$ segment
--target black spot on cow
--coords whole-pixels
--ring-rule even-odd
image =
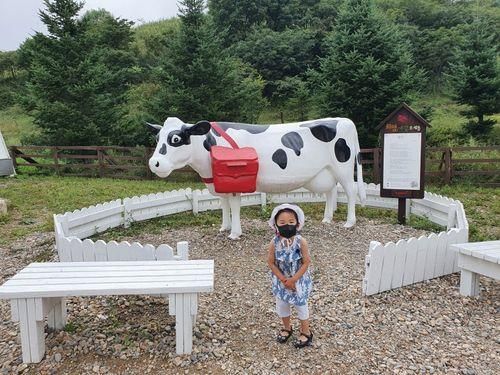
[[[285,169],[287,165],[287,157],[286,153],[283,149],[279,149],[273,153],[272,157],[272,161],[276,163],[281,169]]]
[[[293,150],[298,157],[302,151],[299,151],[303,148],[304,144],[302,137],[296,132],[290,132],[282,136],[281,141],[284,146]]]
[[[339,120],[329,120],[327,121],[315,122],[299,125],[302,127],[308,127],[311,131],[314,137],[321,141],[326,142],[331,142],[335,138],[336,134],[336,127]]]
[[[163,143],[159,151],[160,154],[162,155],[166,155],[167,152],[166,145],[167,144]]]
[[[209,133],[207,133],[206,137],[203,143],[204,148],[208,151],[210,151],[212,146],[216,145],[216,141],[213,135]]]
[[[223,122],[217,122],[218,125],[225,131],[229,130],[227,129],[242,130],[246,131],[249,133],[253,134],[257,134],[265,132],[269,127],[269,125],[259,125],[239,123]],[[217,136],[221,136],[215,131],[212,127],[212,132]]]
[[[357,163],[360,164],[361,164],[361,154],[362,153],[358,152],[357,157]]]
[[[334,147],[336,157],[338,161],[343,162],[345,162],[349,160],[351,153],[351,151],[345,140],[346,139],[340,138],[336,141],[335,145],[335,149]]]

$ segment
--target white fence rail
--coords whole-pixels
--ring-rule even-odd
[[[188,260],[188,243],[184,241],[177,243],[177,250],[175,253],[173,248],[165,244],[160,245],[157,247],[149,244],[143,245],[137,242],[131,243],[124,241],[119,243],[115,241],[106,242],[101,240],[95,242],[90,239],[81,240],[76,237],[65,237],[60,239],[58,251],[60,261],[65,262],[109,261],[127,261],[150,260]]]
[[[100,204],[60,215],[54,215],[54,224],[56,236],[56,245],[60,259],[68,261],[117,260],[158,260],[187,258],[187,244],[178,243],[176,256],[169,245],[142,245],[138,243],[93,241],[85,238],[114,227],[123,226],[128,227],[131,223],[181,212],[190,211],[197,213],[221,208],[220,198],[210,194],[207,189],[201,190],[182,189],[160,193],[133,197]],[[437,224],[447,227],[447,231],[427,236],[383,244],[373,241],[370,245],[365,261],[366,272],[363,281],[363,294],[368,295],[374,294],[441,276],[457,271],[457,263],[456,254],[451,250],[449,245],[468,241],[468,222],[461,202],[431,193],[426,192],[423,199],[409,200],[409,213],[425,217]],[[264,207],[268,203],[278,203],[325,202],[324,195],[311,192],[305,189],[300,189],[291,192],[270,194],[260,193],[242,194],[242,206],[260,205]],[[397,208],[397,200],[388,198],[380,198],[380,185],[368,184],[366,188],[367,199],[364,205],[374,207],[392,209]],[[337,202],[346,203],[347,199],[341,186],[338,187]]]
[[[442,232],[437,235],[422,236],[417,239],[413,237],[408,240],[401,240],[396,243],[390,242],[384,245],[375,241],[370,242],[369,252],[365,260],[366,270],[363,282],[363,291],[365,295],[370,295],[435,278],[458,271],[455,252],[450,248],[450,244],[467,242],[467,230],[454,228],[446,232]]]

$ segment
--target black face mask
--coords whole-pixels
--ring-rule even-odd
[[[280,235],[286,238],[290,238],[296,235],[297,231],[296,225],[284,225],[280,226],[277,226]]]

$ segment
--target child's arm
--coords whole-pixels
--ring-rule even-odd
[[[302,260],[302,264],[301,266],[297,272],[291,279],[294,283],[298,281],[307,270],[311,263],[310,253],[309,253],[307,241],[303,238],[301,238],[301,248]]]
[[[267,258],[268,265],[271,270],[278,278],[281,282],[285,282],[287,279],[282,273],[276,265],[275,262],[274,246],[274,242],[272,241],[271,241],[268,248],[268,260]]]

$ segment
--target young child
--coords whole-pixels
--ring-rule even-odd
[[[277,341],[284,344],[292,335],[293,330],[290,321],[290,306],[294,305],[300,321],[300,331],[298,337],[294,343],[296,347],[301,348],[312,344],[313,335],[309,326],[309,314],[307,301],[312,288],[312,280],[308,269],[311,262],[307,242],[297,231],[301,230],[304,224],[305,217],[301,208],[295,205],[283,204],[276,207],[272,213],[269,224],[276,234],[269,246],[268,257],[268,264],[272,272],[272,291],[276,299],[276,312],[283,322],[283,328],[277,336]]]

